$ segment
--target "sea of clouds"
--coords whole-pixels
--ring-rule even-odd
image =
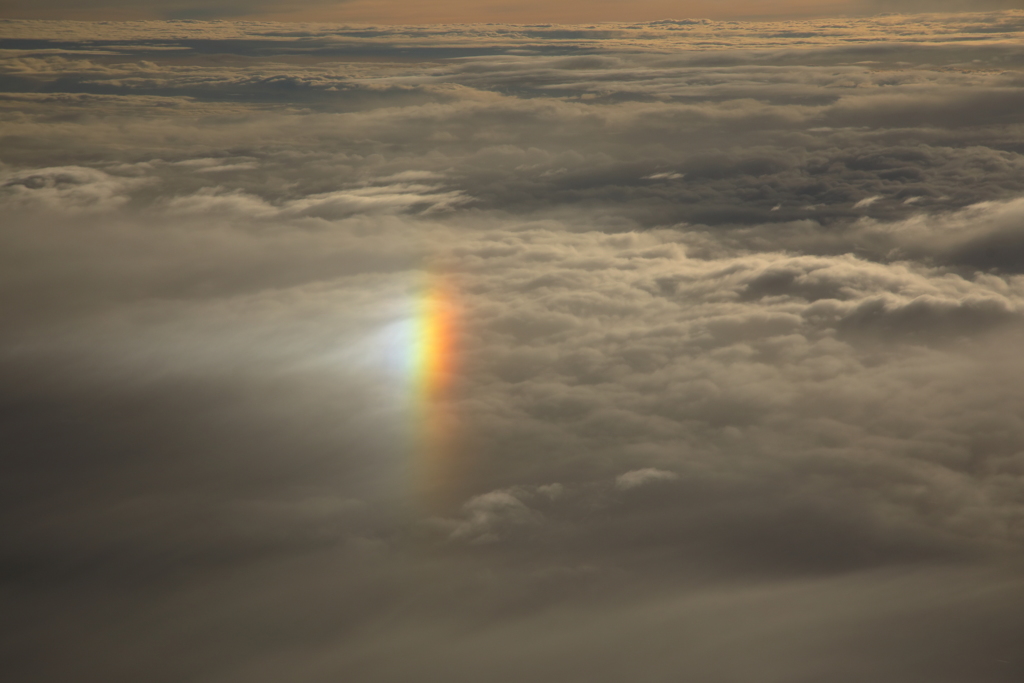
[[[11,681],[402,681],[1013,682],[1024,676],[1024,357],[1024,12],[758,23],[675,20],[630,25],[377,27],[236,22],[0,22],[0,396],[5,443],[0,484],[2,651]],[[425,272],[444,275],[461,310],[457,391],[458,441],[443,502],[426,505],[417,494],[417,450],[405,356]]]

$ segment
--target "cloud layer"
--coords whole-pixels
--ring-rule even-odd
[[[393,28],[261,23],[5,23],[0,66],[0,305],[4,306],[0,392],[8,449],[0,482],[5,651],[14,680],[151,681],[583,681],[1018,681],[1022,673],[1020,550],[1024,537],[1024,265],[1024,154],[1020,125],[1024,14],[1004,13],[745,24],[691,20],[591,27],[501,25]],[[457,425],[441,495],[424,496],[406,358],[424,274],[444,275],[461,313],[459,372],[447,409]]]

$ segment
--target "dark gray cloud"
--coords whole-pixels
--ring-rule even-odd
[[[1020,12],[762,24],[682,23],[577,28],[500,26],[379,29],[223,22],[131,24],[7,23],[0,66],[0,307],[0,414],[6,441],[0,485],[0,590],[4,667],[14,681],[661,680],[1019,681],[1024,500],[1022,195]],[[449,430],[430,451],[411,363],[425,283],[443,280],[461,320],[452,392],[427,413]]]

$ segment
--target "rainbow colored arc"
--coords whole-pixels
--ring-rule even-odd
[[[453,287],[441,276],[429,275],[417,299],[410,350],[410,377],[412,393],[414,462],[417,470],[414,474],[423,501],[431,508],[440,508],[446,504],[455,485],[459,431],[453,402],[457,370],[460,314]]]

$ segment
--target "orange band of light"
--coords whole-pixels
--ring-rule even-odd
[[[453,405],[453,392],[458,360],[459,313],[452,288],[444,278],[431,276],[421,294],[417,307],[411,359],[414,418],[414,438],[418,442],[412,445],[417,452],[417,480],[425,501],[432,507],[444,505],[456,484],[457,425]]]

